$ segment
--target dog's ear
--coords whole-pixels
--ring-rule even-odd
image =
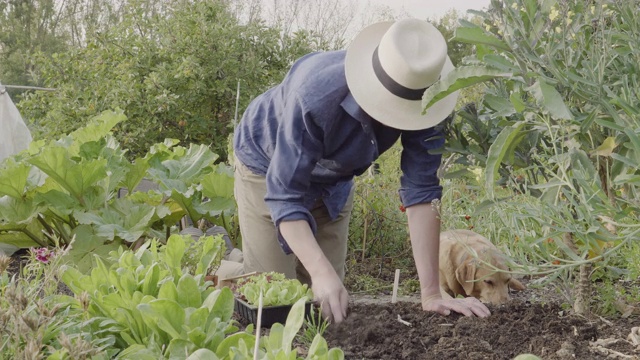
[[[525,285],[524,285],[518,280],[512,277],[509,281],[508,285],[509,287],[510,288],[517,291],[521,291],[526,289]]]
[[[471,296],[475,285],[476,263],[475,259],[469,259],[462,264],[457,268],[455,273],[457,280],[462,287],[466,294],[466,296]]]

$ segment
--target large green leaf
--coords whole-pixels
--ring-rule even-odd
[[[143,191],[137,191],[133,193],[129,193],[126,198],[135,203],[143,203],[154,206],[156,209],[155,214],[152,220],[154,223],[158,220],[162,220],[163,223],[168,226],[173,226],[183,218],[187,214],[178,203],[170,199],[168,200],[161,193],[153,191],[141,192]]]
[[[88,160],[77,162],[71,159],[70,155],[67,149],[60,147],[48,147],[43,149],[41,153],[29,160],[30,163],[37,167],[57,182],[62,187],[66,190],[83,204],[83,196],[88,189],[106,176],[106,159]]]
[[[520,91],[515,91],[513,92],[512,92],[509,98],[516,112],[522,112],[526,109],[526,105],[524,101],[522,100],[521,96]]]
[[[637,169],[638,167],[638,162],[636,159],[632,159],[626,156],[624,156],[619,154],[613,153],[609,156],[615,160],[620,162],[624,164],[633,169]]]
[[[117,359],[122,360],[155,360],[162,359],[163,357],[161,349],[158,346],[154,347],[149,344],[133,344],[128,347],[121,352],[117,354]]]
[[[563,100],[562,95],[552,86],[548,84],[543,80],[539,79],[533,85],[526,89],[537,101],[539,105],[543,107],[543,109],[547,111],[551,117],[557,120],[564,119],[571,120],[573,117]]]
[[[98,235],[110,240],[117,238],[130,242],[135,242],[149,230],[151,225],[151,220],[155,212],[155,207],[145,204],[136,204],[124,198],[122,199],[116,199],[110,206],[105,208],[100,211],[90,212],[77,212],[74,214],[77,220],[82,224],[91,224],[96,226]]]
[[[146,175],[149,168],[148,162],[146,158],[139,158],[129,165],[129,170],[123,180],[123,185],[129,192],[130,195]]]
[[[231,167],[223,164],[219,164],[212,173],[205,175],[200,182],[203,195],[209,198],[214,198],[218,197],[225,198],[233,198],[234,194],[234,176]]]
[[[186,359],[187,354],[192,352],[198,348],[190,341],[185,339],[174,339],[176,338],[170,340],[169,344],[166,349],[165,353],[169,355],[169,360],[179,360]]]
[[[141,311],[144,321],[153,324],[157,324],[158,327],[165,332],[172,338],[181,338],[182,328],[186,318],[185,310],[175,301],[164,299],[156,299],[147,304],[140,304],[136,307]]]
[[[213,198],[201,204],[196,204],[193,208],[197,214],[196,219],[203,217],[199,214],[205,214],[210,217],[214,218],[224,213],[226,214],[233,213],[236,208],[236,203],[234,198]]]
[[[306,302],[309,298],[303,297],[294,303],[287,317],[283,333],[282,342],[283,349],[290,350],[294,339],[301,327],[304,321],[305,310]]]
[[[7,232],[7,233],[0,231],[0,245],[6,245],[4,249],[5,255],[9,252],[13,252],[21,248],[39,247],[40,245],[29,236],[22,232]],[[2,252],[0,249],[0,253]]]
[[[172,201],[179,205],[194,223],[202,219],[203,213],[207,210],[199,208],[202,206],[201,201],[201,195],[195,196],[193,195],[196,193],[193,187],[187,192],[183,192],[173,189],[170,192],[170,197]]]
[[[167,240],[167,244],[164,250],[164,260],[168,266],[174,277],[174,281],[177,282],[181,278],[182,270],[182,258],[184,257],[186,248],[187,241],[184,241],[188,235],[184,235],[172,234]]]
[[[250,349],[253,350],[256,341],[255,336],[246,332],[238,332],[228,336],[222,341],[221,341],[216,350],[216,354],[220,357],[225,358],[229,356],[232,348],[241,348],[245,346]]]
[[[163,279],[165,280],[161,285],[158,291],[157,299],[165,299],[174,301],[178,301],[179,295],[177,289],[177,287],[174,282],[169,279]]]
[[[212,315],[218,318],[222,321],[229,321],[233,314],[234,308],[234,296],[230,289],[226,287],[221,289],[217,289],[207,296],[203,303],[203,306],[209,309]]]
[[[183,193],[187,192],[191,184],[198,182],[202,176],[212,171],[211,165],[219,157],[204,145],[191,145],[187,151],[181,147],[174,148],[170,158],[165,160],[153,159],[149,160],[150,167],[148,172],[151,177],[160,184],[160,190],[164,193],[168,195],[173,191]]]
[[[42,208],[34,201],[30,199],[18,199],[4,195],[0,197],[0,229],[5,228],[24,227],[16,225],[28,225],[33,222]]]
[[[201,330],[205,329],[208,317],[210,312],[206,307],[202,307],[195,309],[190,309],[191,311],[187,312],[187,326],[191,329],[197,329]],[[199,344],[206,338],[206,334],[202,334],[203,336],[198,332],[194,332],[190,337],[193,342]],[[197,342],[193,340],[197,338]]]
[[[459,27],[455,29],[455,34],[453,40],[456,41],[476,45],[480,44],[489,46],[500,50],[509,51],[510,49],[508,45],[503,41],[492,34],[487,34],[482,28],[478,27]]]
[[[0,169],[0,196],[5,195],[18,199],[22,198],[24,193],[31,167],[27,164],[23,163],[19,163],[9,160],[4,163],[4,167]]]
[[[629,142],[627,144],[629,149],[633,150],[634,153],[638,162],[637,166],[640,167],[640,136],[636,133],[637,129],[633,129],[627,128],[623,131],[628,137],[629,138]]]
[[[438,101],[459,90],[479,83],[499,78],[509,77],[513,74],[484,66],[464,66],[455,69],[450,72],[443,78],[438,81],[428,88],[425,92],[422,99],[423,113],[430,107]]]
[[[184,156],[179,159],[163,161],[163,164],[169,172],[168,176],[172,179],[182,179],[186,181],[189,179],[195,179],[207,172],[211,171],[209,167],[219,156],[215,154],[205,145],[196,145],[192,144]]]
[[[178,298],[178,302],[182,307],[189,308],[187,307],[199,308],[202,303],[201,295],[198,286],[198,284],[194,278],[191,274],[183,274],[183,276],[179,279],[177,287],[178,293],[180,295]]]
[[[501,70],[505,72],[511,72],[516,73],[520,71],[517,65],[512,62],[512,61],[501,55],[493,54],[486,54],[482,59],[485,65],[489,66],[489,67],[497,70]]]
[[[115,125],[127,119],[126,118],[121,111],[116,112],[112,111],[105,111],[91,119],[89,123],[83,127],[71,133],[70,136],[75,140],[76,144],[82,144],[88,142],[97,141],[108,135]]]
[[[487,106],[495,111],[491,116],[498,117],[506,117],[513,114],[517,111],[514,106],[510,101],[503,97],[497,96],[490,94],[485,94],[484,101]]]
[[[485,175],[485,185],[488,195],[493,199],[496,179],[500,165],[507,154],[509,149],[513,147],[521,131],[525,124],[524,122],[518,122],[512,126],[504,128],[497,137],[494,142],[490,147],[487,159]]]
[[[18,199],[7,196],[0,197],[0,229],[9,232],[1,241],[12,243],[17,246],[25,247],[34,241],[43,246],[49,243],[53,244],[53,241],[45,236],[52,233],[52,228],[56,229],[55,233],[60,236],[60,239],[64,244],[71,240],[67,235],[66,225],[61,221],[65,221],[66,215],[56,213],[52,207],[49,207],[41,202],[40,194],[36,194],[35,200],[30,197],[23,199]],[[44,225],[48,217],[52,217],[48,225]],[[32,241],[27,240],[28,236]]]
[[[157,296],[159,288],[159,282],[161,278],[166,272],[162,271],[158,263],[153,263],[147,268],[147,272],[143,280],[142,287],[142,293],[146,295]]]
[[[640,175],[621,174],[613,179],[613,184],[620,186],[621,185],[629,184],[631,185],[640,186]],[[0,242],[2,241],[0,236]]]
[[[34,199],[47,207],[47,212],[53,213],[61,218],[65,219],[76,210],[80,210],[82,208],[78,199],[65,192],[53,189],[46,192],[36,194]]]
[[[95,255],[107,260],[109,252],[117,250],[122,245],[121,241],[115,241],[105,242],[106,239],[95,234],[94,229],[88,225],[78,225],[71,233],[73,240],[69,251],[65,256],[66,259],[82,272],[86,273],[95,266]]]
[[[186,358],[186,360],[218,360],[219,358],[215,353],[208,349],[198,349]]]

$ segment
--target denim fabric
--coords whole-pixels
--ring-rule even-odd
[[[309,210],[318,198],[324,202],[331,217],[335,219],[346,202],[355,176],[361,174],[400,138],[403,148],[401,158],[401,188],[399,192],[402,203],[406,207],[440,198],[442,191],[436,173],[441,161],[441,155],[431,151],[443,147],[444,139],[440,130],[436,128],[414,131],[403,131],[386,126],[374,120],[358,106],[348,89],[344,72],[345,50],[308,54],[297,61],[281,83],[255,98],[247,108],[235,133],[234,144],[235,156],[254,173],[266,177],[267,191],[265,200],[276,226],[283,220],[307,220],[315,234],[316,224]]]

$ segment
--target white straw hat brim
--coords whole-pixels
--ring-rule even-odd
[[[354,98],[364,111],[376,120],[388,126],[403,130],[418,130],[433,127],[449,116],[455,107],[458,96],[458,92],[453,93],[434,104],[427,110],[426,114],[422,116],[422,100],[407,100],[397,96],[388,91],[378,79],[374,71],[372,63],[372,56],[382,37],[394,22],[382,22],[368,26],[357,35],[347,49],[345,63],[345,71],[348,87]],[[440,73],[441,78],[451,71],[454,67],[448,56]]]

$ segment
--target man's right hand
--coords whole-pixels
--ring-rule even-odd
[[[321,306],[323,316],[332,323],[338,323],[344,320],[347,316],[348,294],[340,278],[333,267],[320,248],[307,222],[303,220],[295,220],[293,221],[283,221],[280,225],[280,230],[282,235],[307,271],[311,277],[312,289],[317,304]]]
[[[349,296],[347,291],[342,282],[335,271],[331,267],[321,273],[316,275],[312,275],[312,290],[314,294],[315,302],[320,306],[324,318],[331,323],[339,323],[346,319]]]

